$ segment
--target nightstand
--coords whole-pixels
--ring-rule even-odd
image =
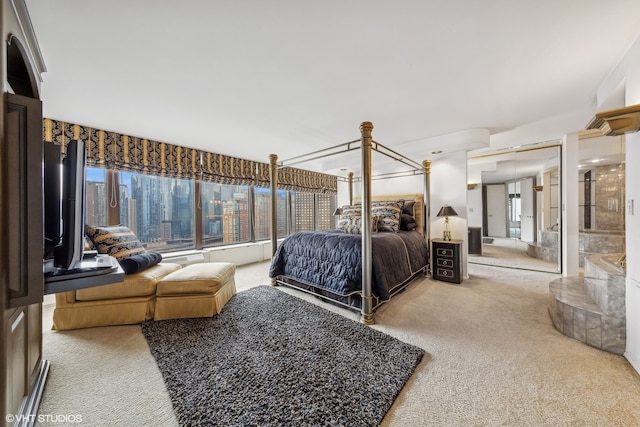
[[[462,280],[461,265],[461,250],[462,240],[455,240],[447,241],[440,239],[432,239],[432,279],[460,284]]]

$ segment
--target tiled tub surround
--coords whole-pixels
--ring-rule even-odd
[[[585,270],[584,277],[571,277],[557,279],[550,283],[550,296],[549,311],[555,328],[564,334],[594,347],[616,354],[624,354],[626,339],[625,320],[625,280],[624,271],[614,265],[620,254],[610,255],[590,255],[585,258]]]
[[[619,254],[625,252],[625,236],[623,232],[611,231],[592,231],[584,230],[579,232],[579,266],[585,266],[584,258],[592,254]],[[557,231],[552,231],[544,230],[541,234],[541,238],[540,242],[528,242],[527,255],[536,258],[548,261],[556,262],[558,259],[558,254],[559,240]]]

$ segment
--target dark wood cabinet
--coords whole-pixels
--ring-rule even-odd
[[[43,267],[43,192],[42,167],[43,125],[39,86],[40,76],[44,68],[24,0],[3,0],[4,15],[0,23],[4,39],[3,54],[6,60],[2,68],[2,100],[0,108],[0,187],[2,194],[0,209],[0,301],[1,308],[0,325],[0,413],[4,416],[1,425],[30,425],[34,423],[50,363],[42,358],[42,306],[44,286]]]
[[[9,307],[15,308],[43,302],[44,281],[42,264],[43,240],[43,192],[42,169],[43,149],[42,126],[42,105],[40,100],[13,94],[6,94],[5,148],[3,161],[4,177],[3,194],[9,208],[4,210],[5,220],[3,233],[6,247],[6,261],[5,271],[9,288]]]
[[[444,281],[458,284],[462,282],[461,261],[461,250],[462,240],[455,240],[447,241],[439,239],[432,239],[432,278],[436,280]]]

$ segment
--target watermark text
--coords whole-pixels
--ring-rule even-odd
[[[10,414],[5,415],[5,421],[11,424],[16,423],[32,423],[36,421],[42,423],[83,423],[82,415],[78,414],[31,414],[27,415],[21,414],[18,415]]]

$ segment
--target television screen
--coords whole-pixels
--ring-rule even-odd
[[[54,251],[54,266],[59,268],[68,269],[80,268],[83,256],[84,238],[84,231],[85,173],[86,152],[84,142],[79,140],[71,140],[66,147],[66,155],[62,163],[62,237],[61,242]]]
[[[43,216],[44,220],[43,227],[44,236],[43,247],[43,259],[49,259],[53,257],[55,247],[59,244],[61,236],[61,155],[59,146],[51,143],[44,143],[43,164],[43,174],[44,178],[43,185]]]

